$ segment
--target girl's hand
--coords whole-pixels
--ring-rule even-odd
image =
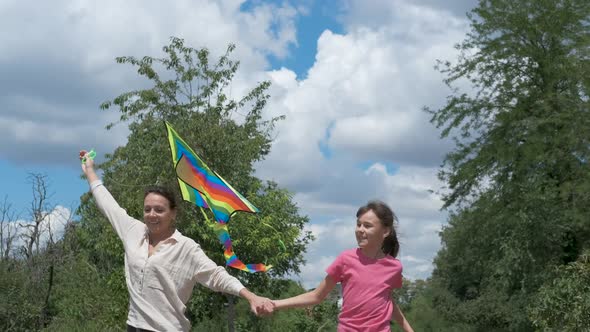
[[[271,314],[274,309],[274,306],[271,300],[267,298],[259,296],[251,292],[247,288],[243,288],[239,293],[239,295],[248,301],[250,305],[251,311],[258,316],[265,316]]]
[[[274,306],[273,302],[269,299],[264,297],[256,296],[253,298],[249,300],[252,312],[256,314],[258,316],[266,316],[271,314],[274,310]]]
[[[267,316],[271,314],[272,314],[276,307],[273,301],[267,298],[263,298],[263,299],[262,303],[259,303],[256,311],[257,311],[259,316]]]

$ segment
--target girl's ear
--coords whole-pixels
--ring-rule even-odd
[[[386,227],[384,232],[383,237],[384,239],[390,235],[391,233],[391,227]]]

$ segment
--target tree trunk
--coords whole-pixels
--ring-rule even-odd
[[[48,287],[46,295],[44,304],[41,315],[41,322],[40,326],[45,327],[46,327],[49,322],[49,304],[50,296],[53,284],[54,274],[54,264],[52,260],[50,267],[49,265],[49,270]],[[49,258],[53,260],[53,257]]]
[[[228,331],[230,332],[234,332],[235,330],[234,321],[235,323],[235,308],[234,297],[231,295],[227,295],[228,303],[227,313],[228,319]]]

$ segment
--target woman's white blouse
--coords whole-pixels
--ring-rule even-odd
[[[137,328],[159,331],[190,331],[190,323],[185,314],[185,305],[192,293],[194,286],[197,282],[213,290],[238,296],[244,286],[224,269],[209,259],[197,243],[176,230],[171,237],[158,245],[157,251],[148,258],[148,230],[144,223],[129,216],[125,210],[121,208],[100,180],[91,183],[90,188],[99,209],[108,219],[124,244],[125,252],[125,270],[126,282],[129,293],[129,311],[127,323]]]

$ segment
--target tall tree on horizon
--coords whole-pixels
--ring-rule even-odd
[[[444,207],[450,210],[449,223],[441,233],[443,245],[436,258],[432,281],[448,291],[448,296],[441,296],[437,299],[448,316],[484,329],[516,330],[531,330],[534,320],[526,312],[534,312],[533,303],[541,286],[551,283],[557,270],[575,262],[590,246],[590,165],[590,2],[579,0],[480,0],[479,5],[467,15],[472,26],[464,41],[457,45],[460,55],[456,62],[441,62],[439,68],[446,76],[445,82],[453,89],[444,107],[431,111],[433,124],[442,129],[442,137],[452,136],[456,143],[455,149],[447,155],[439,176],[448,185],[443,194]],[[455,86],[471,86],[471,91],[462,92]]]

